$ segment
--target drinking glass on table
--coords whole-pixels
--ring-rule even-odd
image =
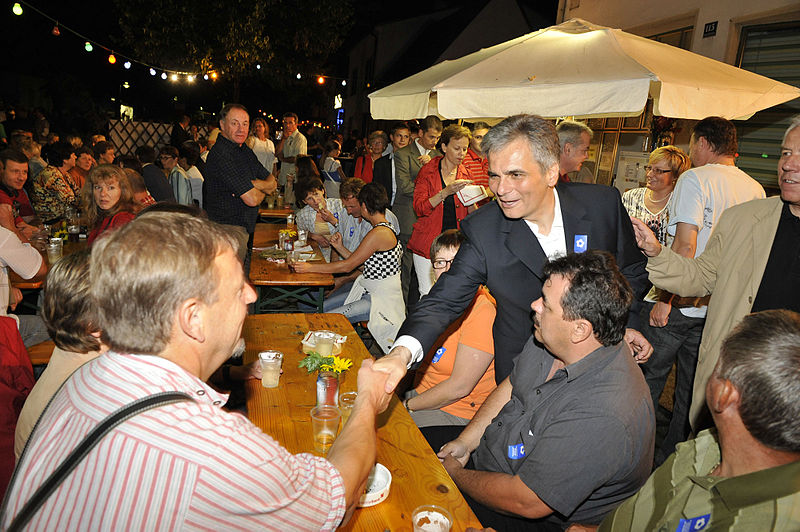
[[[315,344],[315,350],[319,355],[324,357],[331,356],[333,351],[333,345],[335,340],[336,334],[331,331],[324,330],[314,332]]]
[[[297,234],[298,232],[297,239],[297,245],[300,247],[306,246],[307,242],[308,231],[303,229],[298,229]]]
[[[261,363],[262,375],[262,386],[266,388],[274,388],[278,386],[281,372],[282,361],[284,356],[281,352],[275,351],[261,351],[258,356]]]
[[[310,411],[312,422],[312,429],[314,444],[314,449],[319,453],[325,455],[332,445],[338,433],[340,419],[341,415],[339,409],[335,406],[323,404],[315,407]]]
[[[342,425],[344,426],[351,414],[358,394],[357,392],[347,392],[339,395],[339,408],[341,413],[342,419]]]
[[[51,238],[46,245],[46,250],[49,263],[53,264],[61,258],[63,254],[63,241],[59,238]]]

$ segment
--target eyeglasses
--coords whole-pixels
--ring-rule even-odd
[[[174,156],[166,155],[160,155],[159,159],[163,160],[167,159],[171,159],[175,158]]]
[[[657,174],[661,175],[672,172],[672,170],[668,169],[661,169],[654,167],[650,165],[645,165],[644,168],[646,172],[648,172],[652,171]]]
[[[444,260],[446,259],[440,259],[432,261],[432,264],[433,268],[438,270],[446,268],[452,263],[454,259]]]

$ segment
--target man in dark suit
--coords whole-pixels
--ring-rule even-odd
[[[529,303],[541,297],[544,265],[551,259],[568,253],[597,249],[608,251],[614,255],[621,271],[631,284],[636,298],[641,298],[648,287],[644,258],[637,248],[631,223],[616,189],[598,185],[562,183],[557,185],[559,174],[559,142],[553,125],[537,116],[519,115],[504,120],[489,132],[483,140],[483,151],[488,154],[490,187],[497,200],[479,209],[462,222],[461,227],[467,238],[461,247],[449,272],[441,277],[406,320],[390,353],[375,365],[390,374],[386,390],[394,388],[409,364],[418,362],[448,325],[464,312],[480,285],[486,284],[497,302],[497,314],[493,328],[496,379],[499,383],[510,374],[515,358],[531,335],[532,324]],[[639,362],[645,361],[653,350],[637,331],[628,328],[626,338]]]
[[[392,209],[397,217],[400,224],[399,240],[403,243],[404,251],[401,263],[401,280],[404,300],[408,301],[408,290],[410,285],[413,262],[413,253],[406,248],[412,232],[413,226],[417,218],[413,208],[413,200],[415,181],[419,170],[433,158],[442,155],[435,147],[442,133],[443,127],[441,120],[433,114],[423,119],[421,126],[422,133],[420,137],[394,153],[396,188]]]
[[[167,179],[166,175],[163,170],[154,164],[156,159],[156,152],[154,148],[150,146],[145,145],[137,148],[136,152],[136,157],[142,165],[142,176],[144,180],[146,188],[153,198],[158,202],[164,201],[175,202],[175,197],[172,188]]]
[[[373,173],[373,181],[382,185],[386,189],[390,206],[393,207],[397,188],[396,181],[396,167],[394,161],[395,156],[398,151],[408,145],[410,140],[410,131],[406,122],[397,122],[392,126],[389,137],[391,142],[391,151],[374,162]]]

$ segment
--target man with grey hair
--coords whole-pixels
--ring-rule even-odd
[[[604,520],[600,527],[601,532],[640,530],[800,530],[800,517],[797,512],[800,502],[800,400],[800,314],[786,310],[769,310],[747,315],[723,342],[718,361],[706,386],[704,397],[713,417],[715,429],[701,431],[696,438],[681,444],[665,463],[654,472],[639,492],[625,502]]]
[[[477,210],[462,221],[461,229],[467,237],[448,272],[439,279],[429,294],[422,299],[406,320],[390,354],[377,362],[376,367],[391,373],[386,386],[393,387],[405,373],[407,365],[420,361],[446,327],[465,311],[480,286],[485,284],[497,301],[497,315],[493,329],[496,379],[499,384],[511,373],[514,359],[531,335],[530,302],[541,296],[544,265],[551,259],[572,252],[583,252],[589,249],[605,250],[614,254],[621,271],[633,288],[636,299],[640,299],[648,287],[642,254],[637,250],[631,225],[617,190],[611,187],[578,183],[557,183],[559,168],[559,143],[553,124],[537,116],[518,115],[506,119],[488,132],[481,145],[489,160],[489,185],[497,200]],[[629,329],[625,337],[633,346],[639,362],[645,361],[650,354],[649,344],[633,329]]]
[[[585,124],[581,122],[569,120],[563,120],[556,127],[560,148],[559,169],[559,180],[569,182],[568,173],[577,172],[581,169],[582,164],[588,157],[589,145],[594,132]]]
[[[244,417],[221,409],[227,398],[205,382],[239,345],[248,303],[255,301],[255,292],[246,279],[237,253],[237,240],[225,226],[189,215],[162,212],[143,215],[94,245],[90,265],[91,292],[103,341],[111,350],[81,367],[55,396],[36,427],[19,462],[0,526],[4,531],[34,493],[88,433],[110,415],[136,402],[175,392],[181,397],[115,425],[45,500],[26,525],[32,529],[230,529],[333,530],[352,512],[375,460],[375,416],[386,408],[390,396],[384,392],[384,374],[373,371],[371,359],[364,362],[358,373],[358,396],[352,414],[325,458],[304,454],[292,455]]]
[[[704,396],[707,382],[716,363],[722,341],[732,328],[748,313],[771,309],[782,308],[800,312],[800,278],[795,274],[800,266],[800,114],[792,119],[783,139],[777,173],[780,196],[753,200],[727,208],[719,217],[702,253],[693,258],[682,256],[671,249],[660,245],[650,229],[641,220],[633,220],[638,245],[649,258],[647,267],[653,284],[678,296],[701,297],[711,294],[697,362],[689,420],[696,431],[707,424]]]

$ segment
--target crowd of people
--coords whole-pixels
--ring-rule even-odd
[[[735,166],[738,144],[733,123],[711,116],[693,126],[688,152],[668,144],[650,153],[644,186],[621,193],[614,187],[576,181],[594,133],[585,123],[518,114],[497,124],[445,125],[436,115],[359,135],[316,139],[313,151],[293,112],[284,114],[280,135],[271,136],[267,123],[238,104],[226,104],[219,113],[219,131],[212,142],[192,140],[188,116],[176,122],[169,146],[139,146],[134,155],[119,154],[107,140],[96,137],[85,150],[63,141],[45,145],[40,156],[29,135],[11,135],[11,147],[3,151],[0,187],[0,259],[23,278],[43,278],[47,265],[27,244],[42,228],[80,213],[92,252],[62,258],[48,275],[40,320],[60,351],[33,389],[17,428],[17,468],[0,526],[26,515],[33,529],[94,523],[99,512],[88,505],[66,515],[65,510],[88,493],[126,529],[160,518],[183,527],[331,529],[347,520],[375,458],[375,418],[396,392],[483,525],[500,530],[699,530],[731,525],[737,530],[800,529],[795,508],[800,498],[800,281],[795,273],[800,265],[800,115],[786,129],[777,170],[780,195],[767,198],[763,186]],[[325,262],[296,263],[294,271],[335,274],[323,308],[366,326],[382,356],[359,369],[357,407],[326,458],[289,454],[244,418],[221,410],[226,397],[206,383],[238,348],[241,325],[255,296],[247,278],[259,205],[278,191],[295,207],[297,224],[323,251]],[[64,482],[30,516],[24,504],[98,419],[131,401],[164,392],[181,392],[169,405],[142,414],[136,430],[117,430],[91,452],[117,464],[115,480],[152,485],[150,501],[131,513],[135,495],[125,489],[98,492],[104,470],[87,460],[77,466],[79,482]],[[671,414],[656,416],[672,366],[676,373]],[[143,459],[171,464],[170,474],[129,465]],[[460,192],[474,184],[483,187],[482,200],[468,203]],[[103,390],[120,378],[130,384],[112,399]],[[408,389],[397,389],[410,368],[415,372]],[[204,438],[198,427],[214,427],[215,439]],[[222,491],[218,479],[243,479]],[[350,177],[341,153],[353,153]],[[191,486],[168,480],[193,477]]]

